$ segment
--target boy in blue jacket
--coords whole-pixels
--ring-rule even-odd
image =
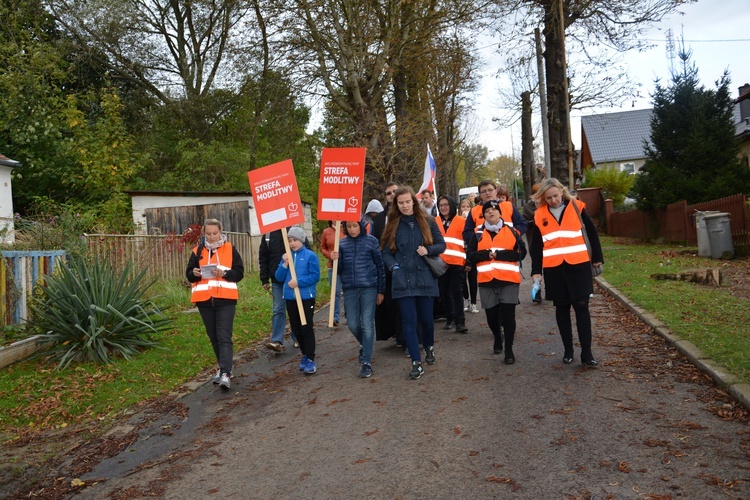
[[[284,254],[275,273],[276,280],[284,283],[283,290],[292,335],[297,338],[302,354],[302,359],[299,366],[300,371],[312,375],[318,370],[315,361],[315,334],[313,326],[313,317],[316,293],[316,286],[320,278],[320,267],[319,260],[316,254],[304,246],[306,238],[304,230],[298,227],[291,227],[287,233],[291,254]],[[293,289],[299,287],[306,321],[306,325],[302,326],[300,316]],[[294,264],[297,279],[293,281],[289,265],[290,257]]]
[[[375,316],[376,306],[383,302],[386,287],[384,266],[378,240],[374,236],[367,234],[365,220],[349,221],[344,224],[347,237],[340,241],[338,253],[334,251],[331,255],[333,259],[338,259],[338,271],[342,285],[347,322],[348,326],[360,345],[359,361],[361,366],[360,378],[369,378],[372,374],[371,364],[375,334]]]

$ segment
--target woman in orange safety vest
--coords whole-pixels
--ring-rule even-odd
[[[575,312],[578,335],[581,348],[581,363],[585,366],[594,367],[598,364],[592,353],[592,343],[591,322],[588,304],[593,291],[591,265],[602,266],[603,254],[595,226],[586,212],[584,204],[571,197],[567,189],[554,177],[543,181],[534,197],[538,207],[534,214],[533,236],[530,251],[532,259],[532,279],[544,277],[546,298],[554,302],[557,322],[564,348],[563,364],[573,363],[574,352],[570,311],[571,305]],[[590,259],[582,231],[584,225],[591,245],[592,255]],[[574,207],[573,203],[577,204],[580,216]]]
[[[501,202],[493,200],[483,203],[483,224],[480,229],[470,240],[467,251],[469,260],[476,264],[478,287],[482,306],[485,310],[488,323],[494,337],[494,354],[503,353],[503,340],[505,344],[505,364],[515,364],[515,357],[512,349],[516,327],[515,309],[519,301],[519,290],[521,281],[520,262],[526,256],[526,248],[517,231],[505,223],[501,215]]]
[[[440,256],[448,265],[447,271],[438,280],[442,301],[447,317],[444,329],[448,330],[454,328],[457,333],[467,333],[463,303],[464,288],[466,283],[466,256],[462,234],[465,223],[465,218],[457,214],[456,202],[449,196],[441,195],[437,201],[438,214],[435,218],[438,227],[446,243],[446,249]]]
[[[240,255],[223,233],[220,221],[213,219],[206,219],[203,230],[205,241],[194,248],[187,265],[186,274],[188,281],[192,283],[191,302],[195,303],[198,308],[219,365],[219,369],[213,379],[213,383],[226,390],[230,389],[232,374],[233,352],[232,330],[238,296],[237,282],[244,278],[244,266]]]

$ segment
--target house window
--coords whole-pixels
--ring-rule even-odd
[[[631,174],[635,173],[635,167],[634,163],[621,163],[620,166],[620,171],[623,172],[627,172]]]

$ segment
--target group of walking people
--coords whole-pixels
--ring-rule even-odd
[[[527,204],[522,215],[507,199],[508,191],[489,180],[479,183],[477,204],[462,199],[460,206],[449,196],[425,197],[430,205],[425,205],[410,187],[390,183],[385,190],[385,204],[368,204],[384,210],[344,224],[338,251],[329,250],[325,256],[338,267],[347,325],[359,344],[360,377],[371,377],[374,341],[396,337],[397,344],[404,346],[411,361],[409,379],[419,379],[426,367],[436,362],[434,308],[436,298],[440,296],[446,319],[445,328],[467,334],[465,313],[476,306],[477,291],[493,337],[493,353],[503,354],[506,365],[516,363],[513,347],[516,328],[515,309],[519,302],[522,262],[527,253],[526,236],[531,257],[531,278],[544,283],[546,298],[554,303],[556,320],[564,348],[562,363],[574,363],[574,349],[570,308],[574,310],[583,366],[598,366],[591,348],[591,321],[587,302],[593,293],[592,266],[602,266],[603,256],[596,229],[582,204],[558,180],[551,177],[534,186],[533,206]],[[313,318],[316,285],[320,278],[319,262],[302,229],[294,226],[287,231],[291,253],[287,255],[280,230],[263,237],[260,248],[260,278],[264,288],[273,292],[272,336],[266,347],[280,353],[284,350],[285,308],[288,313],[292,340],[302,353],[299,369],[308,375],[316,372]],[[230,386],[232,363],[232,326],[237,297],[237,283],[244,276],[241,257],[221,233],[221,224],[212,218],[204,223],[205,242],[194,248],[187,267],[187,278],[193,285],[191,300],[198,306],[219,365],[214,382],[227,390]],[[428,259],[442,258],[448,269],[437,278]],[[304,326],[295,297],[295,288],[301,292]],[[291,273],[290,262],[294,262],[295,274]]]

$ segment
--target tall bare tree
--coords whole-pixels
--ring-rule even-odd
[[[441,61],[444,70],[460,58],[447,57],[448,63],[432,56],[439,48],[438,39],[464,22],[470,21],[484,7],[474,2],[462,0],[444,1],[418,0],[407,2],[390,1],[382,2],[289,0],[293,8],[285,21],[292,54],[293,65],[308,76],[309,82],[318,82],[326,91],[326,98],[347,115],[354,130],[353,143],[368,148],[368,181],[378,184],[387,179],[409,182],[420,178],[427,142],[438,143],[438,126],[444,122],[446,105],[439,111],[441,122],[437,123],[434,105],[440,99],[450,102],[451,98],[438,86],[430,87],[435,75],[433,60]],[[466,87],[453,82],[455,92],[465,91]],[[445,80],[441,74],[440,86],[450,82]],[[459,109],[454,99],[453,113]]]
[[[502,4],[504,14],[515,13],[513,24],[501,23],[504,39],[503,50],[519,49],[518,40],[529,41],[522,50],[526,57],[530,56],[528,49],[534,28],[541,26],[544,39],[544,53],[550,135],[552,174],[564,181],[568,179],[567,156],[570,133],[566,117],[566,105],[580,105],[585,102],[598,104],[620,102],[634,91],[622,74],[613,73],[611,57],[613,53],[644,48],[649,44],[642,36],[652,25],[685,4],[692,3],[697,0],[509,0]],[[587,69],[571,73],[572,64],[564,65],[565,60],[577,59],[588,64]],[[566,81],[570,77],[572,98],[565,93]]]

